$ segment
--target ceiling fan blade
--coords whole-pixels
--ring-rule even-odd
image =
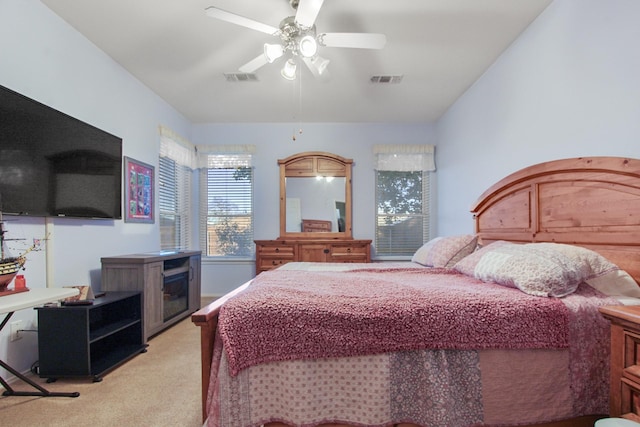
[[[303,27],[309,28],[313,27],[318,14],[322,6],[324,0],[300,0],[298,5],[297,10],[295,17],[295,22],[299,25]]]
[[[271,35],[275,35],[279,32],[278,28],[265,24],[259,22],[215,7],[211,6],[205,9],[206,14],[210,17],[218,19],[255,30]]]
[[[246,73],[252,73],[269,62],[263,53],[260,54],[260,55],[250,61],[239,68],[239,71]]]
[[[331,47],[353,48],[376,49],[382,49],[386,43],[386,37],[384,34],[372,33],[323,33],[318,36],[319,43],[324,46]]]
[[[314,76],[315,77],[323,80],[324,81],[328,80],[329,76],[329,71],[327,67],[330,61],[321,57],[318,55],[312,58],[306,57],[302,57],[303,61]]]

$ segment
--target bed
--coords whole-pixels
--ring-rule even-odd
[[[261,275],[193,314],[192,320],[201,330],[203,420],[210,426],[301,425],[495,426],[510,425],[588,426],[608,413],[609,328],[597,309],[604,305],[636,303],[640,273],[640,160],[615,157],[593,157],[558,160],[531,166],[507,176],[484,192],[471,209],[475,226],[473,249],[442,262],[438,248],[462,236],[447,237],[430,245],[410,263],[383,263],[344,265],[293,263]],[[545,287],[531,281],[531,264],[544,265]],[[362,316],[364,310],[376,315]]]

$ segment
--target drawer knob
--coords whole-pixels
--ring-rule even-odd
[[[276,248],[275,251],[277,253],[279,253],[279,248]]]
[[[330,250],[326,248],[322,251],[326,254],[327,254],[331,251]]]

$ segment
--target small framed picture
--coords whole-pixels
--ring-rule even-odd
[[[124,156],[124,166],[125,204],[124,208],[125,212],[125,222],[154,223],[154,167],[145,163]]]

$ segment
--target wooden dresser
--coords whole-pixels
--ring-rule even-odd
[[[256,247],[256,275],[263,271],[274,269],[289,262],[325,262],[348,263],[367,263],[371,261],[370,250],[371,240],[340,240],[330,239],[324,240],[320,239],[306,240],[259,240],[255,241]]]
[[[608,306],[600,308],[600,312],[611,321],[611,358],[610,417],[620,417],[640,422],[640,306]]]
[[[352,229],[352,207],[351,202],[353,161],[334,154],[322,152],[303,152],[278,160],[280,175],[280,237],[273,240],[256,240],[256,274],[273,269],[290,262],[371,263],[371,240],[353,240]],[[307,211],[308,216],[304,214],[306,205],[311,208]],[[288,227],[287,215],[292,222]]]

